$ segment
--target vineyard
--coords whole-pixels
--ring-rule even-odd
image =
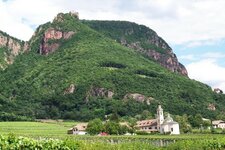
[[[38,140],[25,137],[20,137],[22,136],[17,137],[13,135],[8,135],[10,136],[0,136],[0,149],[5,150],[9,150],[7,149],[14,150],[25,150],[23,149],[32,150],[40,150],[44,149],[57,150],[73,150],[78,149],[78,145],[74,142],[72,142],[69,140],[65,140],[49,139],[44,139],[46,138],[40,139]]]
[[[0,122],[0,149],[9,149],[22,150],[26,149],[37,150],[47,149],[62,150],[97,150],[101,149],[118,150],[144,150],[163,150],[167,149],[176,150],[189,150],[195,149],[212,150],[225,149],[225,137],[221,134],[185,134],[177,136],[165,135],[127,136],[87,136],[83,136],[67,135],[66,133],[67,129],[74,125],[76,122],[54,122],[50,123],[30,122]]]
[[[78,149],[85,150],[99,150],[104,149],[115,150],[144,150],[142,149],[149,150],[161,150],[168,149],[175,150],[173,149],[180,150],[190,150],[194,149],[213,150],[220,150],[225,149],[225,140],[224,138],[218,139],[210,139],[204,140],[200,139],[194,140],[178,140],[177,142],[161,147],[150,144],[152,143],[147,142],[135,141],[136,142],[120,141],[119,143],[115,143],[94,141],[76,140],[72,138],[65,139],[63,140],[47,138],[34,139],[25,137],[20,137],[22,136],[17,137],[13,135],[9,135],[7,136],[0,136],[0,149],[13,150],[25,150],[23,149],[32,150],[40,150],[44,149],[53,150],[74,150]]]

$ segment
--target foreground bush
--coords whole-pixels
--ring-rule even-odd
[[[0,149],[3,150],[41,150],[45,149],[52,150],[74,150],[78,149],[78,145],[75,141],[65,140],[64,141],[55,139],[41,139],[37,140],[25,137],[16,137],[13,135],[5,136],[1,136],[0,134]]]
[[[106,137],[101,138],[101,140],[98,139],[97,136],[93,136],[93,140],[84,139],[80,139],[76,137],[64,140],[52,139],[44,139],[46,138],[39,139],[35,139],[24,137],[15,137],[14,135],[4,136],[0,136],[0,150],[225,150],[225,138],[203,139],[199,139],[193,140],[189,139],[183,140],[185,139],[176,140],[176,142],[166,143],[160,146],[160,139],[156,140],[151,139],[147,140],[139,140],[134,137],[135,139],[134,141],[126,139],[126,136],[121,139],[109,139],[105,141]]]
[[[98,142],[90,143],[86,142],[82,142],[80,149],[83,150],[162,150],[158,147],[156,147],[148,143],[136,142],[116,143],[118,144]]]
[[[189,140],[177,141],[176,143],[172,144],[167,147],[166,148],[166,149],[171,150],[193,150],[191,149],[200,150],[224,150],[225,148],[225,140],[223,137],[222,139],[218,139],[202,140]]]

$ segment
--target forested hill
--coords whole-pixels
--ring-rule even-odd
[[[147,27],[143,25],[139,25],[135,23],[123,21],[90,21],[84,20],[83,23],[103,34],[115,40],[124,46],[131,48],[135,50],[139,53],[148,58],[155,61],[164,67],[168,69],[173,72],[186,76],[188,75],[186,68],[180,63],[170,47],[162,38],[158,36],[156,32]]]
[[[70,13],[65,14],[61,13],[56,16],[53,21],[39,26],[28,43],[28,50],[24,53],[20,53],[14,57],[13,63],[0,72],[0,106],[1,112],[0,119],[4,120],[9,119],[20,119],[25,117],[38,118],[56,118],[80,120],[87,120],[98,117],[102,118],[106,115],[115,113],[121,116],[134,116],[140,114],[144,111],[149,111],[154,115],[157,105],[161,104],[165,110],[173,114],[177,114],[181,115],[185,113],[191,115],[199,113],[206,117],[214,118],[223,113],[225,101],[223,94],[217,94],[213,92],[210,87],[202,83],[192,80],[176,72],[172,72],[161,65],[155,60],[146,57],[145,52],[140,52],[136,49],[129,46],[133,41],[143,41],[145,36],[134,29],[135,39],[129,43],[128,39],[134,36],[125,37],[127,45],[122,44],[113,36],[108,36],[104,27],[100,32],[102,25],[99,21],[99,28],[92,26],[90,21],[86,22],[79,20],[78,14]],[[148,44],[144,42],[148,47],[152,46],[157,53],[165,53],[160,50],[165,50],[172,53],[170,47],[166,44],[161,43],[161,48],[155,43]],[[118,38],[124,33],[118,29],[119,24],[125,22],[112,22],[112,25],[117,24],[112,31],[112,35],[119,35]],[[98,22],[94,21],[95,26],[98,26]],[[151,29],[145,29],[155,33]],[[136,27],[136,24],[130,23]],[[141,25],[140,28],[146,28]],[[164,42],[160,37],[160,41]],[[126,21],[125,24],[130,24]]]

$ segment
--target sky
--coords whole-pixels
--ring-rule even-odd
[[[0,30],[20,39],[27,40],[31,37],[34,31],[39,25],[50,21],[60,12],[78,11],[81,19],[106,20],[124,20],[134,22],[145,25],[157,32],[158,35],[168,42],[177,56],[179,61],[187,68],[189,76],[192,79],[200,81],[209,85],[213,88],[221,88],[225,93],[225,8],[225,0],[0,0]]]

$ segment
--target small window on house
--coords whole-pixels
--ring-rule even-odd
[[[171,132],[173,132],[173,128],[171,128]]]
[[[157,127],[154,128],[157,129]],[[160,130],[160,127],[159,128]]]
[[[149,129],[152,129],[152,127],[149,127]]]

